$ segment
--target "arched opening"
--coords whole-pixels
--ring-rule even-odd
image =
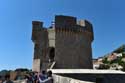
[[[50,47],[49,54],[49,62],[53,62],[54,61],[55,53],[55,48],[54,47]]]

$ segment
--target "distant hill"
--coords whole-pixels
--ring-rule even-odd
[[[108,69],[117,70],[121,70],[125,71],[125,45],[122,45],[113,51],[104,56],[98,58],[93,60],[93,64],[95,69]]]

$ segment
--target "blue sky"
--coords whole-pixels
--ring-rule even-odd
[[[123,0],[0,0],[0,70],[5,69],[27,68],[32,68],[33,48],[33,44],[31,40],[31,36],[32,26],[31,27],[32,20],[39,20],[44,21],[44,26],[50,26],[51,22],[54,18],[55,15],[69,15],[77,17],[79,19],[86,19],[90,21],[93,25],[94,31],[94,37],[95,37],[92,45],[93,47],[93,57],[95,58],[103,55],[107,53],[120,46],[120,45],[125,43],[125,36],[124,38],[125,30],[125,4],[124,6],[125,1]]]

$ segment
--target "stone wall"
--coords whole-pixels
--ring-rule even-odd
[[[35,71],[40,72],[40,59],[34,59],[33,62],[33,66],[32,70]]]
[[[65,31],[61,30],[56,32],[55,48],[56,48],[55,52],[56,68],[73,68],[71,69],[86,68],[91,69],[92,67],[92,60],[91,62],[92,58],[91,41],[87,37],[85,32],[81,32]]]
[[[66,77],[70,78],[68,77],[75,79],[81,80],[84,81],[88,81],[96,83],[125,83],[125,74],[105,74],[99,73],[101,74],[66,74],[62,76]]]
[[[46,65],[45,65],[47,61],[47,52],[49,44],[48,33],[47,29],[42,26],[44,24],[41,22],[37,21],[33,21],[32,25],[33,23],[32,27],[33,25],[32,30],[32,40],[34,44],[34,55],[33,59],[34,57],[33,64],[33,71],[37,71],[36,70],[38,71],[42,70],[40,69],[46,67]]]
[[[54,83],[94,83],[96,82],[83,81],[71,78],[62,76],[57,75],[53,75]]]
[[[48,29],[48,35],[49,43],[49,47],[55,47],[55,29],[53,27],[52,29]]]

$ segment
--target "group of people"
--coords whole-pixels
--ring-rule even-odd
[[[26,75],[25,82],[26,83],[53,83],[52,72],[53,71],[47,71],[49,72],[43,71],[40,73],[36,72],[31,75],[27,76]]]
[[[52,71],[47,71],[49,72],[43,71],[39,73],[37,72],[33,72],[27,75],[25,75],[25,77],[21,83],[53,83]],[[0,75],[0,83],[14,83],[14,82],[10,80],[10,75],[5,75],[5,77],[4,81]]]
[[[0,77],[0,83],[12,83],[14,82],[10,80],[10,75],[8,73],[6,76],[5,74],[5,79],[3,80],[1,75]]]

